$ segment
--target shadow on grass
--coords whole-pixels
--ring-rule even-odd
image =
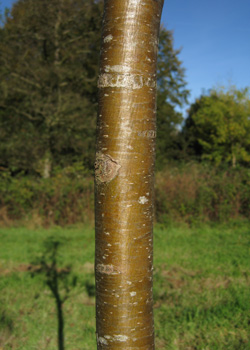
[[[8,343],[8,341],[11,337],[14,325],[13,321],[8,313],[3,307],[4,306],[0,305],[0,349],[3,348],[4,350],[4,346]],[[1,300],[0,302],[1,304]]]
[[[59,252],[59,248],[64,242],[60,240],[53,237],[50,237],[45,241],[44,246],[44,250],[41,256],[35,260],[35,264],[36,268],[31,272],[32,276],[39,274],[43,276],[43,279],[45,283],[50,290],[53,297],[56,305],[58,325],[58,350],[65,350],[64,339],[64,324],[63,305],[68,298],[70,293],[71,289],[75,287],[77,283],[77,277],[72,275],[70,266],[63,267],[59,267],[58,264],[60,259]]]
[[[52,236],[45,240],[43,250],[43,252],[33,261],[31,271],[31,276],[41,275],[44,283],[48,287],[55,302],[57,313],[58,335],[58,350],[65,350],[64,333],[64,320],[63,305],[68,298],[73,296],[71,292],[77,285],[85,289],[89,297],[95,297],[95,286],[92,280],[88,278],[82,283],[79,281],[78,276],[72,273],[72,266],[68,266],[63,265],[63,260],[61,254],[61,248],[65,243],[65,241],[57,237]],[[75,295],[80,294],[79,290]]]

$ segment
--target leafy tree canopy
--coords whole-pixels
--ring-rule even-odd
[[[233,87],[227,90],[223,89],[215,90],[211,90],[208,95],[203,95],[192,104],[183,130],[183,134],[187,141],[189,146],[189,151],[193,150],[195,154],[203,159],[208,159],[218,164],[223,162],[230,163],[235,166],[237,162],[245,163],[250,161],[250,103],[249,88],[238,90]]]
[[[10,12],[5,15],[4,23],[0,32],[0,166],[8,168],[13,172],[24,171],[28,173],[38,173],[42,176],[49,176],[52,166],[66,166],[76,162],[81,162],[88,168],[92,167],[94,156],[96,115],[97,111],[97,84],[103,0],[19,0],[13,6]],[[176,136],[176,127],[182,120],[181,114],[175,111],[175,107],[184,104],[188,96],[182,63],[178,58],[179,51],[173,49],[173,33],[163,28],[160,35],[158,67],[158,123],[157,157],[159,165],[168,156],[172,156],[170,151]]]
[[[101,1],[81,0],[19,0],[13,7],[10,13],[6,18],[4,27],[1,32],[2,38],[0,43],[1,89],[3,93],[0,101],[1,115],[1,122],[3,129],[1,152],[1,162],[9,168],[19,168],[29,171],[44,172],[44,163],[49,167],[52,162],[63,165],[77,159],[89,166],[94,153],[93,145],[95,136],[95,119],[97,99],[97,92],[96,83],[98,71],[98,57],[99,53],[102,9]]]
[[[179,133],[177,127],[183,122],[183,117],[181,113],[176,110],[176,107],[183,107],[183,105],[187,103],[189,92],[186,87],[187,84],[185,80],[185,70],[181,62],[178,57],[180,50],[174,50],[173,33],[165,28],[161,28],[159,40],[158,65],[157,78],[158,91],[157,100],[157,134],[156,165],[158,169],[165,165],[168,159],[174,158],[179,156],[178,148],[179,138]]]

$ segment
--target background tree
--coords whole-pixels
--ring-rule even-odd
[[[158,88],[157,97],[157,127],[156,168],[161,169],[168,160],[179,157],[178,147],[179,139],[179,128],[183,120],[182,114],[180,111],[180,107],[182,107],[186,104],[189,93],[186,87],[187,84],[185,80],[185,71],[178,57],[180,50],[175,50],[174,47],[173,32],[169,31],[162,27],[160,32],[159,43],[159,49],[157,67],[157,84]],[[179,112],[176,108],[179,107]]]
[[[228,91],[222,90],[211,90],[208,95],[203,95],[192,104],[183,131],[184,138],[188,144],[189,152],[194,154],[202,159],[208,159],[218,164],[222,162],[230,163],[234,167],[237,162],[245,163],[250,161],[250,108],[249,89],[238,90],[232,87]]]
[[[1,124],[3,128],[1,154],[1,164],[13,169],[18,168],[28,171],[34,170],[42,173],[45,177],[49,176],[50,170],[53,162],[66,164],[76,158],[89,165],[94,155],[93,142],[95,131],[95,119],[97,95],[96,83],[101,24],[102,2],[89,0],[23,0],[15,3],[10,13],[6,18],[1,34],[0,50],[1,82]]]
[[[66,166],[76,162],[81,162],[89,169],[93,167],[93,163],[97,106],[97,87],[98,55],[100,47],[101,15],[104,1],[84,0],[18,0],[5,18],[0,34],[0,166],[10,169],[12,173],[21,171],[38,174],[48,177],[53,166]],[[186,100],[187,92],[185,88],[184,71],[178,57],[179,51],[173,48],[173,33],[162,27],[160,37],[158,67],[158,115],[157,162],[159,167],[167,157],[174,156],[171,152],[176,136],[176,127],[182,120],[181,114],[175,111],[175,106],[181,106]]]

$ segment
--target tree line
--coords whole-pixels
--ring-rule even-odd
[[[103,0],[20,0],[15,3],[10,11],[5,13],[0,30],[0,167],[2,171],[8,170],[13,175],[21,173],[48,178],[54,169],[63,168],[77,164],[83,164],[86,169],[92,170],[95,148],[95,138],[97,107],[97,85],[103,4]],[[250,142],[249,131],[250,102],[248,89],[241,90],[231,89],[227,91],[213,90],[201,96],[190,106],[186,121],[176,107],[184,107],[188,102],[189,93],[185,76],[185,68],[179,58],[180,50],[174,49],[173,33],[162,26],[160,33],[158,60],[157,133],[156,166],[159,170],[170,160],[209,160],[216,164],[227,163],[232,165],[249,163],[250,157]]]

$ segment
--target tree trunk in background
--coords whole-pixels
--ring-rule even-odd
[[[43,162],[43,178],[48,179],[46,178],[50,178],[51,174],[52,166],[52,158],[51,151],[50,153],[49,151],[45,153],[45,156]]]
[[[97,130],[97,141],[95,171],[96,211],[96,255],[95,259],[96,277],[96,293],[97,345],[98,349],[139,349],[150,350],[154,349],[153,302],[152,293],[152,283],[153,243],[152,239],[153,217],[153,198],[156,122],[156,67],[159,27],[163,0],[105,0],[99,83],[99,106]]]

